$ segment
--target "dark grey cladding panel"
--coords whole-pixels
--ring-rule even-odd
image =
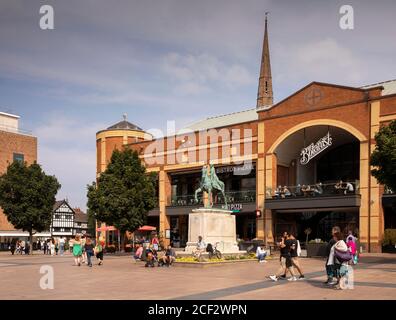
[[[342,195],[344,196],[318,197],[303,197],[299,198],[294,197],[282,199],[265,199],[265,209],[272,209],[276,210],[287,209],[304,209],[325,208],[348,207],[360,207],[361,197],[360,195]]]
[[[201,206],[197,205],[199,206],[167,206],[166,209],[166,215],[171,216],[187,215],[193,211],[191,210],[201,207]],[[256,204],[254,203],[242,203],[243,207],[243,209],[239,212],[235,214],[243,214],[255,212],[256,208]],[[150,211],[149,210],[148,216],[159,216],[159,210],[160,209],[156,208]],[[214,205],[216,206],[214,207],[220,207],[218,206]]]

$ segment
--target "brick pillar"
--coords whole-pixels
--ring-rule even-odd
[[[166,171],[160,169],[159,176],[159,206],[160,214],[159,218],[160,232],[163,237],[165,246],[169,245],[171,239],[165,239],[165,233],[167,229],[170,229],[170,218],[166,214],[166,206],[168,202],[168,197],[170,196],[170,192],[171,188],[169,176]]]
[[[256,208],[261,211],[261,217],[256,218],[256,236],[258,239],[265,240],[265,211],[264,207],[265,201],[265,164],[264,141],[264,121],[258,123],[258,157],[256,165]]]
[[[381,228],[381,224],[383,212],[381,208],[380,188],[378,182],[375,177],[370,174],[370,205],[369,209],[370,215],[370,237],[369,242],[370,248],[370,252],[381,252],[381,244],[380,242],[383,235],[383,228]],[[371,103],[371,111],[370,142],[370,154],[374,151],[375,147],[375,142],[374,138],[376,133],[379,131],[380,111],[380,101],[376,101]],[[374,167],[370,167],[371,170]]]
[[[367,251],[368,249],[368,241],[369,223],[368,219],[369,215],[369,177],[369,149],[367,140],[360,142],[360,176],[359,174],[360,184],[359,190],[361,197],[361,203],[359,211],[359,241],[364,250]]]
[[[277,161],[276,154],[267,154],[265,159],[265,179],[266,193],[271,194],[272,196],[274,189],[275,191],[277,180],[276,182],[277,172],[276,173],[277,165]],[[274,242],[273,214],[272,210],[265,210],[265,223],[266,243],[273,244]]]

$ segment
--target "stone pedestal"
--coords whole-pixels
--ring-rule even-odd
[[[189,214],[189,220],[188,241],[184,252],[190,253],[196,249],[198,238],[198,236],[202,236],[203,240],[206,244],[210,243],[214,246],[217,242],[217,248],[220,252],[225,254],[230,253],[239,253],[238,246],[236,240],[236,225],[235,216],[230,214],[232,211],[222,209],[210,208],[201,208],[195,209]]]

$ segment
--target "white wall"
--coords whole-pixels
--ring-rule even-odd
[[[18,131],[19,121],[19,116],[9,114],[1,112],[0,113],[0,130],[11,131]]]

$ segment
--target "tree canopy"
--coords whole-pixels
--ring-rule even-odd
[[[390,188],[394,192],[396,192],[396,121],[392,121],[388,126],[381,127],[378,133],[375,135],[376,147],[374,151],[371,156],[371,165],[376,167],[371,170],[372,175],[381,183],[385,185]]]
[[[88,207],[90,212],[94,214],[96,219],[109,225],[111,225],[122,231],[133,231],[144,224],[146,220],[148,211],[156,207],[155,178],[153,174],[148,175],[136,151],[127,148],[121,151],[115,149],[107,168],[100,176],[97,181],[88,186]]]
[[[55,176],[46,175],[41,166],[36,163],[29,166],[25,163],[20,161],[15,161],[7,167],[7,172],[0,177],[0,204],[9,222],[17,229],[27,230],[31,236],[35,232],[40,232],[49,230],[52,218],[53,207],[56,201],[55,197],[61,186]]]

